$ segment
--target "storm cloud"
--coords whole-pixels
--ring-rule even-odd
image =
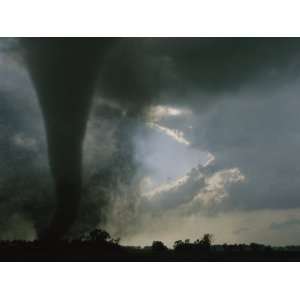
[[[233,240],[262,240],[259,230],[255,230],[255,211],[259,220],[256,224],[263,224],[263,217],[268,211],[271,217],[261,227],[272,243],[288,242],[288,238],[278,234],[275,238],[271,223],[281,222],[280,213],[288,219],[290,210],[299,208],[299,177],[298,156],[300,144],[299,103],[299,39],[205,38],[153,38],[137,39],[130,38],[117,40],[103,56],[103,63],[99,72],[83,145],[83,196],[80,213],[73,233],[82,233],[96,226],[102,226],[129,243],[146,243],[154,239],[184,238],[198,235],[199,229],[191,226],[200,222],[203,229],[222,236],[222,227],[227,238]],[[52,180],[47,161],[46,138],[42,117],[35,90],[31,82],[16,40],[3,39],[0,46],[1,54],[0,84],[1,88],[1,182],[2,224],[0,231],[3,237],[13,237],[8,228],[19,236],[29,237],[34,230],[40,231],[54,207]],[[28,235],[12,228],[10,218],[28,229]],[[14,178],[29,178],[28,174],[32,174],[34,184],[28,180],[25,190]],[[29,191],[18,198],[14,193],[19,190]],[[178,236],[174,224],[181,224],[182,230]]]

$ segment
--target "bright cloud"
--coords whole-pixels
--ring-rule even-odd
[[[175,180],[158,186],[151,190],[147,192],[142,194],[144,196],[150,199],[157,195],[158,195],[161,193],[165,193],[178,188],[186,183],[189,178],[186,174],[185,176],[179,178]],[[148,176],[148,183],[150,179],[150,183],[151,181],[151,180]],[[149,188],[149,185],[148,186]]]
[[[150,128],[152,128],[156,129],[170,137],[178,142],[186,145],[190,145],[190,142],[186,139],[185,138],[183,132],[179,130],[171,129],[167,127],[162,126],[155,123],[149,122],[147,123]]]
[[[192,113],[191,110],[187,109],[181,109],[174,107],[159,105],[157,106],[152,106],[149,111],[148,114],[148,118],[156,122],[162,120],[163,118],[170,117],[186,115],[188,115]]]
[[[244,176],[237,167],[232,169],[222,170],[217,172],[210,176],[205,179],[205,187],[201,189],[199,193],[193,198],[193,202],[199,202],[205,206],[221,203],[225,199],[229,196],[228,189],[231,185],[235,183],[242,182],[245,180],[245,176]]]

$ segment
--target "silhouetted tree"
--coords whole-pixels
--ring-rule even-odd
[[[159,241],[153,241],[152,246],[152,250],[155,252],[164,252],[168,250],[167,246],[165,246],[163,242]]]
[[[203,246],[210,247],[212,243],[213,237],[213,235],[211,234],[204,234],[203,238],[202,238],[201,242]]]
[[[175,241],[173,246],[174,250],[178,250],[178,249],[182,248],[182,247],[184,243],[182,240],[179,240]]]
[[[179,240],[175,242],[173,247],[175,251],[179,251],[183,253],[188,253],[193,250],[193,245],[194,244],[190,243],[190,239],[185,239],[185,241]]]
[[[197,239],[194,243],[194,246],[195,244],[197,248],[203,250],[208,251],[210,248],[212,243],[213,237],[213,235],[211,234],[204,234],[204,235],[201,240]]]

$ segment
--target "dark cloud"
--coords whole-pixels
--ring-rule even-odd
[[[253,79],[270,72],[275,72],[285,70],[291,67],[290,63],[294,63],[294,57],[298,54],[300,43],[298,39],[282,39],[278,38],[274,39],[270,38],[265,39],[259,38],[208,38],[174,39],[173,38],[161,40],[161,45],[173,60],[179,77],[185,81],[181,81],[185,89],[189,89],[196,88],[200,90],[208,90],[213,94],[239,88],[242,83]]]
[[[288,72],[293,76],[299,75],[299,55],[300,43],[299,39],[275,38],[181,38],[144,38],[132,39],[122,39],[116,43],[106,58],[102,69],[99,92],[104,96],[120,102],[131,110],[142,110],[143,106],[148,106],[152,103],[170,102],[173,106],[176,102],[180,105],[192,105],[201,109],[206,105],[214,101],[214,95],[237,91],[243,85],[259,78],[263,79],[264,84],[277,79],[282,80],[281,72]]]

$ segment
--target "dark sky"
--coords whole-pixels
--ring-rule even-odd
[[[214,233],[216,242],[258,242],[274,244],[300,243],[300,217],[300,164],[298,167],[298,154],[300,149],[299,96],[299,61],[300,39],[238,39],[222,38],[142,39],[118,39],[99,54],[103,59],[99,67],[99,78],[95,84],[95,92],[84,140],[83,155],[83,196],[78,219],[72,233],[81,233],[99,225],[122,238],[123,243],[146,244],[159,239],[171,244],[175,239],[196,238],[207,232]],[[0,218],[0,238],[34,238],[44,225],[54,207],[53,184],[48,164],[45,132],[41,110],[17,40],[4,38],[0,42]]]

